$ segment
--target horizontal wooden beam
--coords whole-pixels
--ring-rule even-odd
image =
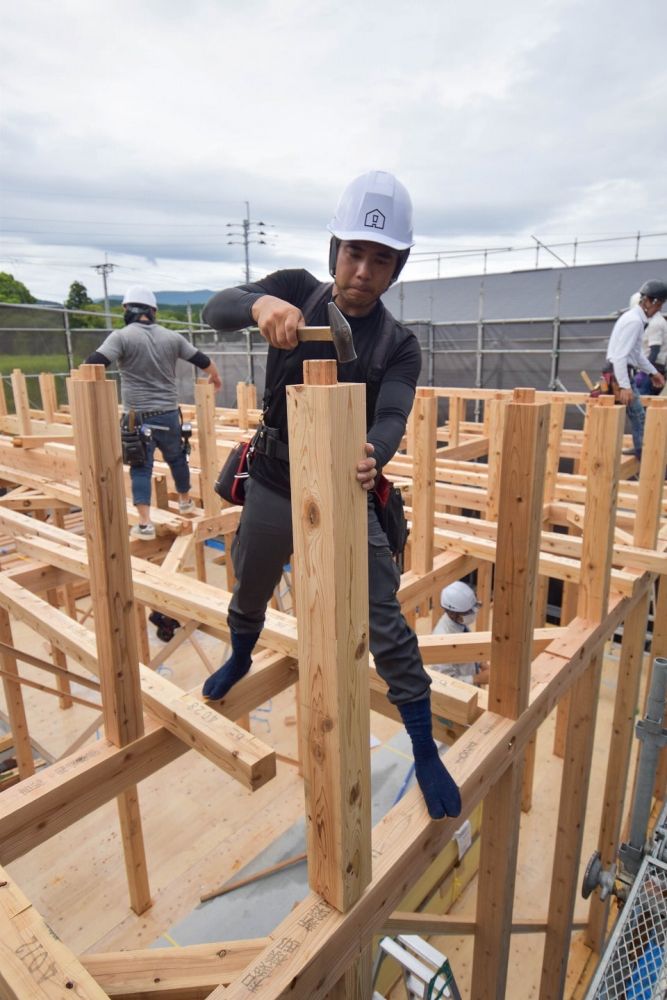
[[[105,1000],[107,995],[81,963],[55,935],[6,871],[0,868],[0,994],[4,1000],[48,1000],[70,995],[78,1000]]]
[[[147,1000],[150,996],[158,1000],[203,1000],[219,985],[227,985],[240,975],[268,943],[268,939],[259,937],[251,940],[225,941],[175,948],[161,948],[83,955],[79,961],[92,976],[112,1000]]]

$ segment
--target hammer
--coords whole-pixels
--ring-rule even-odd
[[[331,302],[327,306],[330,323],[330,327],[302,327],[297,330],[297,335],[299,342],[319,341],[332,341],[336,352],[338,362],[342,364],[351,362],[357,359],[353,341],[351,327],[335,303]]]

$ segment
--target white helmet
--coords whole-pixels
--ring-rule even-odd
[[[441,589],[440,602],[442,608],[447,611],[464,614],[473,610],[478,610],[481,605],[477,600],[475,593],[471,587],[461,581],[457,581]]]
[[[333,218],[327,227],[334,237],[330,247],[330,272],[334,276],[336,259],[340,240],[358,240],[375,242],[399,251],[399,261],[392,280],[396,280],[408,257],[413,242],[412,203],[407,189],[390,173],[383,171],[370,171],[352,180],[342,193]]]
[[[137,305],[145,305],[157,310],[157,302],[154,293],[149,289],[143,286],[135,285],[128,288],[125,294],[122,302],[123,306],[130,304]]]
[[[629,301],[629,307],[631,308],[638,305],[641,297],[641,293],[639,291],[632,294]]]

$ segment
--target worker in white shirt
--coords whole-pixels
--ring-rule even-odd
[[[474,622],[481,605],[477,600],[474,590],[462,581],[457,581],[441,589],[440,602],[443,612],[434,629],[434,634],[443,634],[450,635],[470,632],[470,627]],[[433,665],[433,669],[477,686],[489,683],[489,665],[475,662],[449,663]]]
[[[648,373],[653,386],[663,388],[665,384],[665,378],[642,352],[642,339],[649,320],[660,311],[667,297],[667,283],[659,280],[647,280],[639,290],[639,301],[620,316],[613,328],[607,350],[607,370],[611,370],[619,388],[619,402],[625,405],[630,422],[635,457],[641,458],[644,430],[645,412],[634,378],[637,371]]]

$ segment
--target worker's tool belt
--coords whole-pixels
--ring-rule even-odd
[[[151,434],[150,430],[144,431],[142,423],[136,418],[143,415],[135,414],[133,410],[122,415],[120,422],[122,457],[124,463],[132,467],[140,467],[145,464],[147,457],[147,443]]]
[[[620,403],[620,398],[621,388],[615,376],[613,365],[608,362],[602,370],[598,389],[593,391],[592,395],[613,395],[616,404]],[[627,365],[628,378],[632,383],[637,372],[637,368]]]
[[[404,552],[409,533],[407,521],[405,516],[403,498],[400,490],[395,486],[381,473],[376,479],[372,494],[375,511],[381,526],[386,535],[392,555],[402,573],[403,570]]]
[[[278,429],[269,427],[260,423],[257,434],[257,439],[255,445],[255,452],[280,461],[289,462],[289,452],[288,445],[280,439]]]
[[[221,469],[213,489],[223,500],[235,505],[244,505],[246,485],[259,431],[257,431],[251,440],[238,443],[230,452]]]

